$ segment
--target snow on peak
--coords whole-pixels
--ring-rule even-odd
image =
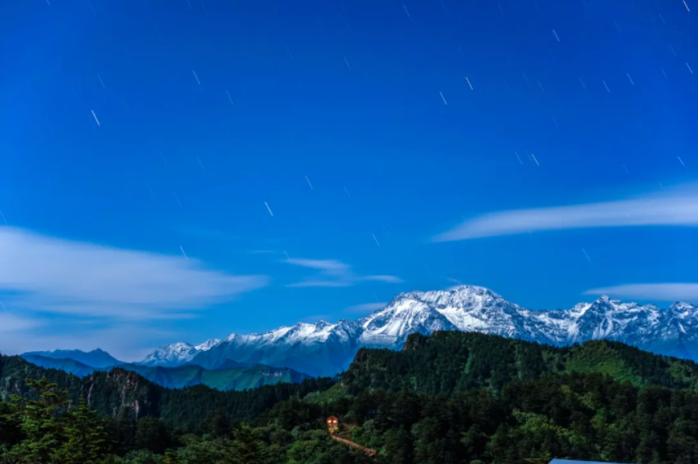
[[[417,293],[412,293],[401,296],[393,301],[385,308],[368,316],[360,321],[362,332],[360,336],[360,341],[365,344],[372,345],[394,345],[402,342],[410,333],[428,333],[438,330],[455,330],[456,328],[448,319],[426,303],[417,298]]]
[[[469,285],[458,285],[445,290],[427,291],[422,292],[418,291],[408,292],[400,294],[396,299],[407,298],[413,298],[434,305],[444,305],[449,304],[458,305],[466,307],[483,305],[489,302],[498,301],[505,301],[501,296],[490,290],[484,287]]]
[[[312,364],[323,365],[322,374],[335,373],[331,370],[336,356],[351,356],[359,346],[378,346],[399,347],[411,333],[427,334],[440,330],[455,330],[486,333],[556,345],[563,345],[601,338],[613,339],[641,347],[652,347],[660,341],[673,343],[697,336],[698,317],[697,306],[686,303],[675,303],[666,309],[630,302],[623,302],[602,296],[591,302],[580,303],[568,309],[537,311],[524,308],[508,301],[496,293],[484,287],[468,285],[460,285],[443,290],[406,292],[400,294],[383,308],[357,321],[342,321],[335,323],[324,321],[299,323],[264,332],[248,334],[232,334],[223,340],[213,339],[195,346],[182,342],[159,348],[144,359],[143,364],[170,365],[191,362],[212,366],[225,359],[243,362],[267,363],[271,365],[293,367],[306,372],[314,372]],[[350,361],[345,359],[337,364],[339,370]]]
[[[231,343],[248,344],[267,345],[276,343],[281,344],[310,343],[325,342],[332,338],[341,339],[348,339],[354,336],[357,329],[357,324],[353,321],[340,321],[336,323],[332,323],[322,320],[314,323],[306,322],[301,322],[291,326],[284,326],[270,331],[248,334],[239,334],[233,333],[228,336],[225,341]]]
[[[177,342],[158,348],[146,356],[139,364],[157,366],[171,366],[183,364],[191,361],[195,356],[201,352],[206,351],[222,342],[218,339],[211,339],[195,346],[187,342]]]
[[[217,338],[213,338],[206,341],[197,345],[194,347],[198,352],[200,351],[204,351],[208,350],[214,346],[220,344],[221,340]]]
[[[188,362],[196,354],[197,350],[194,346],[186,342],[177,342],[158,348],[145,357],[141,362],[141,364],[150,365],[173,365]]]

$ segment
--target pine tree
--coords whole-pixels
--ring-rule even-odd
[[[60,462],[66,464],[81,464],[91,462],[96,462],[108,452],[108,443],[104,425],[100,418],[82,402],[78,407],[71,410],[64,418],[65,426],[65,440],[55,454]]]
[[[35,399],[30,400],[23,404],[19,413],[20,428],[25,439],[11,449],[9,455],[16,458],[17,462],[36,463],[48,463],[55,462],[54,453],[64,439],[59,413],[67,407],[66,395],[54,384],[43,378],[38,380],[28,380],[28,385],[35,393]]]

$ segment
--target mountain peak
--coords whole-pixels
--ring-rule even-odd
[[[360,339],[364,344],[373,345],[394,345],[401,344],[410,333],[430,333],[437,330],[453,330],[457,328],[445,317],[420,298],[422,294],[415,292],[396,299],[384,308],[366,317],[360,321],[362,332]]]
[[[464,293],[469,293],[483,295],[487,295],[500,298],[500,296],[492,290],[486,287],[476,285],[466,284],[460,284],[448,288],[447,291],[453,292]]]
[[[503,300],[502,296],[491,290],[485,287],[475,285],[461,284],[441,290],[419,291],[412,291],[400,293],[395,299],[408,298],[415,298],[423,300],[446,299],[460,299],[464,300],[473,299],[494,299]]]
[[[203,351],[207,350],[221,342],[221,340],[217,338],[213,338],[213,339],[206,340],[206,341],[195,346],[195,348],[199,351]]]
[[[697,311],[697,306],[690,303],[679,301],[677,301],[670,305],[670,308],[678,310],[684,310],[682,311],[689,310],[693,310]]]
[[[604,295],[591,302],[580,303],[570,308],[546,311],[529,310],[509,301],[490,289],[475,285],[458,285],[444,290],[404,292],[398,295],[385,307],[358,320],[301,322],[265,332],[249,334],[230,334],[223,342],[215,339],[196,346],[184,343],[174,344],[152,353],[143,363],[166,365],[192,363],[212,368],[231,360],[241,362],[291,368],[314,375],[332,375],[346,367],[360,346],[383,346],[397,349],[412,332],[426,334],[440,330],[486,333],[559,346],[602,338],[619,341],[660,353],[693,358],[697,358],[697,307],[687,303],[675,303],[664,311],[653,305],[618,301]]]
[[[109,353],[104,350],[100,348],[96,348],[86,352],[89,354],[96,354],[109,355]]]
[[[200,351],[194,346],[187,342],[180,341],[160,347],[153,351],[140,362],[140,364],[147,365],[174,366],[188,362]]]

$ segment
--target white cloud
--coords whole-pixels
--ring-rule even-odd
[[[178,256],[170,256],[53,238],[10,227],[0,227],[0,291],[5,293],[3,300],[6,307],[15,312],[28,309],[45,312],[117,319],[157,319],[182,317],[188,313],[212,304],[229,300],[239,294],[265,285],[266,277],[250,275],[238,276],[207,269],[199,261]]]
[[[289,264],[318,271],[316,275],[298,282],[292,283],[286,286],[295,288],[312,287],[347,287],[363,282],[399,283],[403,281],[397,276],[384,274],[368,275],[356,275],[348,264],[338,260],[332,259],[290,258],[284,261]]]
[[[366,281],[370,281],[388,283],[400,283],[403,281],[399,277],[392,275],[380,274],[382,275],[370,275],[359,277],[359,280]]]
[[[329,279],[305,279],[300,281],[288,284],[287,287],[294,288],[321,287],[333,288],[342,287],[347,287],[353,285],[355,281],[347,279],[339,279],[335,280]]]
[[[666,301],[677,301],[696,302],[698,299],[698,283],[633,283],[613,286],[596,288],[585,291],[584,293],[590,295],[606,295],[623,298],[631,298]]]
[[[343,311],[347,313],[358,314],[365,314],[373,312],[381,309],[386,306],[386,302],[372,302],[368,303],[365,303],[351,306],[344,309]]]
[[[295,258],[290,258],[285,261],[289,264],[308,268],[318,270],[325,273],[334,275],[339,274],[347,274],[350,270],[350,266],[337,260],[329,259],[317,259]]]
[[[40,325],[40,321],[30,318],[28,318],[9,313],[0,313],[0,334],[6,335],[5,334],[34,328]]]
[[[540,231],[608,227],[649,226],[697,226],[697,186],[693,185],[638,197],[593,203],[527,209],[509,210],[485,214],[463,222],[457,226],[433,237],[433,241],[440,242],[466,240],[478,238],[518,234]]]

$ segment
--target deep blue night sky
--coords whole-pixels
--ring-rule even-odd
[[[102,346],[128,359],[159,343],[183,339],[194,342],[235,331],[258,331],[303,320],[354,318],[406,290],[444,288],[459,282],[488,286],[512,301],[532,308],[560,308],[594,296],[601,288],[620,297],[664,303],[684,297],[697,280],[697,2],[689,0],[623,1],[298,1],[102,1],[35,0],[1,2],[0,11],[0,350],[9,352],[40,348]]]

